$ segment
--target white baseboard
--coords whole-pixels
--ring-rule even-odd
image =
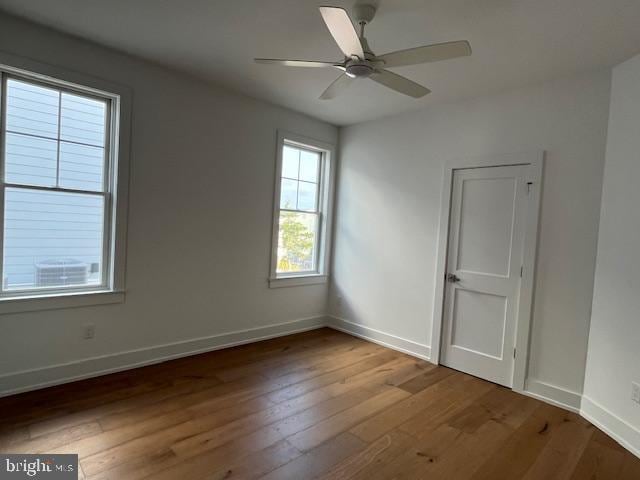
[[[576,392],[570,391],[557,386],[546,383],[536,379],[528,378],[525,383],[525,389],[522,393],[558,407],[566,409],[575,413],[580,413],[582,395]]]
[[[430,354],[431,350],[429,346],[396,336],[359,324],[334,316],[328,316],[328,325],[329,327],[372,342],[407,354],[430,362]]]
[[[0,376],[0,397],[107,374],[167,361],[173,359],[216,350],[319,328],[327,326],[328,321],[326,316],[317,316],[278,324],[193,339],[101,356],[45,367],[9,373]]]
[[[617,416],[586,396],[583,396],[580,414],[589,421],[607,434],[636,456],[640,458],[640,430],[639,430]]]

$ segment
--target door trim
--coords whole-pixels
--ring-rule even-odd
[[[443,173],[437,255],[433,319],[431,335],[432,343],[430,361],[436,364],[440,363],[445,292],[445,280],[450,224],[450,210],[454,171],[462,169],[522,165],[530,165],[527,181],[529,185],[529,198],[525,231],[523,258],[523,274],[521,283],[518,310],[516,317],[516,355],[514,366],[512,389],[517,392],[523,392],[528,369],[529,349],[529,342],[533,304],[539,223],[540,207],[544,161],[544,150],[528,152],[456,159],[446,162],[443,167]]]

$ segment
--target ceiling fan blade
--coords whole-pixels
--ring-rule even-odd
[[[429,89],[410,80],[404,77],[387,70],[378,70],[369,77],[369,78],[378,83],[403,94],[416,98],[422,97],[430,93]]]
[[[463,40],[430,45],[419,47],[388,53],[377,57],[377,60],[385,61],[384,68],[419,64],[433,62],[471,55],[471,47],[468,41]]]
[[[329,86],[322,94],[319,98],[323,100],[328,100],[334,98],[344,91],[347,87],[353,83],[354,79],[345,74],[343,74],[334,81]]]
[[[364,51],[358,35],[350,18],[344,9],[336,7],[322,6],[319,10],[331,34],[339,47],[347,57],[357,56],[361,59],[364,59]]]
[[[298,60],[276,59],[259,58],[255,58],[254,61],[260,64],[272,64],[284,66],[297,67],[309,67],[313,68],[318,67],[341,67],[341,65],[334,62],[326,62],[314,61]]]

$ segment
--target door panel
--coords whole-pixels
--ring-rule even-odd
[[[503,355],[503,344],[507,306],[507,297],[494,295],[457,288],[454,292],[455,297],[453,307],[451,345],[457,347],[462,348],[471,352],[500,359]],[[484,322],[478,323],[477,318],[482,318]]]
[[[522,263],[527,195],[526,177],[529,166],[512,166],[455,170],[453,180],[447,272],[451,281],[447,282],[445,290],[444,324],[442,344],[442,363],[449,366],[509,387],[512,383],[515,329],[520,283],[520,270]]]
[[[457,270],[504,276],[508,276],[511,250],[511,234],[513,227],[513,199],[516,186],[513,178],[497,178],[483,179],[471,178],[462,180],[461,190],[462,196],[460,217],[466,220],[460,225]]]

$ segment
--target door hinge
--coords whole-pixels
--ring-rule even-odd
[[[514,348],[513,351],[513,357],[515,360],[516,356],[516,348]]]
[[[523,268],[525,267],[521,266],[520,272],[520,276],[522,279],[523,275]]]
[[[527,181],[527,194],[530,194],[531,190],[531,186],[533,185],[533,182],[529,181],[528,183]]]

